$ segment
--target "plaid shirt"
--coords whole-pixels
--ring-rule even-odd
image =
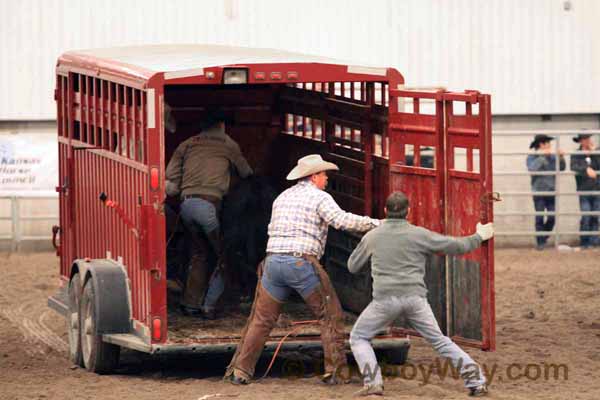
[[[267,253],[288,253],[297,252],[322,257],[327,239],[329,225],[337,229],[365,232],[379,225],[379,220],[346,212],[341,209],[329,193],[319,189],[309,181],[301,181],[278,196],[273,205],[271,221],[268,227],[269,240],[267,246]]]

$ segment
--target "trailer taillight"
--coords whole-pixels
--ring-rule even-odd
[[[152,322],[152,336],[153,340],[158,341],[161,339],[162,335],[162,322],[160,318],[154,318]]]
[[[159,171],[158,167],[151,167],[150,172],[150,186],[151,190],[155,191],[158,190],[159,186]]]

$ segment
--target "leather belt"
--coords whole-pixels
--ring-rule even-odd
[[[270,252],[266,254],[268,255],[266,256],[275,256],[277,255],[290,256],[298,258],[307,259],[307,257],[311,256],[310,254],[306,254],[301,252],[294,252],[274,253]]]
[[[220,199],[214,196],[199,194],[191,194],[189,195],[184,195],[183,198],[184,200],[194,198],[198,198],[206,200],[210,202],[216,202],[220,201]]]

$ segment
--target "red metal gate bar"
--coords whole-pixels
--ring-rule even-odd
[[[493,221],[493,199],[488,200],[487,195],[493,192],[492,141],[492,124],[491,95],[480,95],[479,108],[479,114],[484,116],[481,119],[482,130],[485,134],[481,136],[480,150],[480,171],[485,171],[486,173],[481,192],[482,198],[484,202],[481,207],[482,216],[480,215],[481,221],[485,223]],[[495,333],[496,329],[495,312],[495,279],[494,256],[494,239],[486,241],[482,251],[487,253],[484,258],[488,260],[487,267],[487,276],[483,278],[482,291],[482,296],[487,300],[486,309],[488,312],[486,316],[484,313],[483,324],[484,337],[487,339],[487,346],[489,350],[495,350],[496,346],[496,340]],[[490,332],[489,336],[485,333]]]
[[[114,133],[113,124],[113,90],[112,90],[114,83],[107,81],[107,93],[108,91],[107,106],[108,110],[107,119],[108,135],[109,151],[114,151],[114,142],[113,131]]]
[[[122,94],[122,85],[117,83],[116,86],[115,117],[116,133],[117,146],[115,152],[120,155],[123,155],[123,138],[122,119],[122,115],[121,102],[123,101]]]

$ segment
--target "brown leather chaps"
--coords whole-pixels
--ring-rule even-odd
[[[311,263],[321,283],[313,292],[304,299],[307,305],[319,321],[324,357],[325,376],[334,375],[343,367],[347,365],[345,350],[345,338],[342,307],[328,275],[322,266],[314,256],[305,255],[304,258]],[[261,285],[263,262],[259,266],[258,271],[259,279],[251,312],[232,360],[227,369],[225,376],[234,375],[249,380],[253,377],[256,364],[272,329],[278,320],[282,304],[272,297]]]

